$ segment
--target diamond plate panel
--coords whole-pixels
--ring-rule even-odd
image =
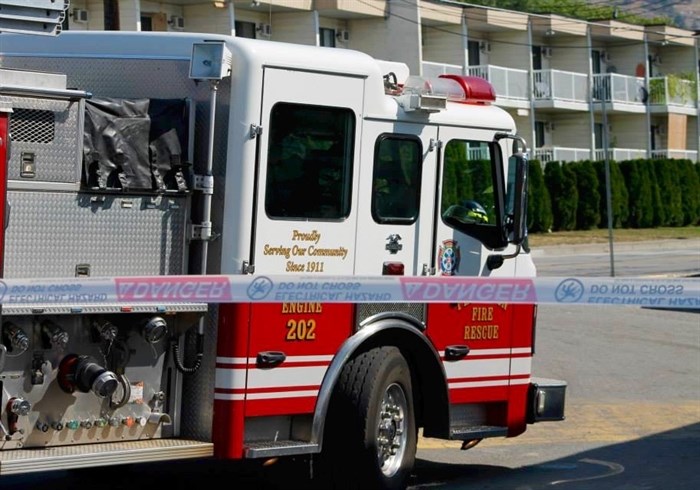
[[[107,195],[95,196],[71,193],[30,191],[8,191],[8,200],[11,206],[5,244],[5,278],[72,277],[76,275],[76,264],[90,264],[90,276],[163,275],[185,274],[186,254],[187,197],[134,197]]]
[[[8,160],[8,180],[47,182],[77,183],[80,179],[82,156],[82,115],[83,101],[62,101],[21,97],[4,97],[3,101],[9,101],[13,109],[10,119],[10,140]],[[35,167],[34,172],[30,177],[22,173],[22,154],[32,153]]]

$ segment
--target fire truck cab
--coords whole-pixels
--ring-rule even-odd
[[[29,279],[27,287],[5,290],[0,345],[0,475],[55,469],[204,457],[243,460],[305,455],[318,459],[324,478],[372,488],[404,489],[413,464],[419,435],[463,442],[464,449],[487,437],[515,437],[531,422],[563,419],[565,382],[532,378],[536,304],[509,304],[523,291],[485,286],[462,291],[458,302],[392,303],[381,292],[365,290],[357,277],[388,275],[413,276],[440,290],[443,276],[532,277],[536,273],[526,241],[527,151],[510,115],[493,104],[496,95],[486,79],[452,75],[431,79],[410,75],[405,64],[378,60],[360,52],[188,33],[66,32],[53,39],[3,33],[0,45],[0,155],[2,200],[4,277]],[[107,303],[74,290],[42,287],[40,278],[140,277],[157,289],[159,276],[188,274],[199,277],[247,274],[264,283],[271,276],[324,275],[330,279],[321,285],[296,281],[268,302],[161,302]]]

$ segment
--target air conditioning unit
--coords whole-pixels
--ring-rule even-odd
[[[178,16],[172,15],[169,24],[175,29],[179,30],[183,30],[184,28],[184,18],[180,16]]]
[[[72,17],[74,22],[79,23],[87,23],[88,21],[88,11],[84,9],[74,8],[72,11]]]
[[[550,47],[542,47],[541,50],[542,57],[549,58],[552,56],[552,48]]]
[[[485,41],[481,41],[479,44],[479,48],[482,53],[489,53],[491,50],[491,46],[489,42]]]
[[[258,25],[256,30],[260,33],[260,35],[268,37],[271,36],[271,26],[272,25],[263,23]]]
[[[338,30],[336,33],[336,37],[339,41],[344,42],[348,42],[349,40],[349,31],[345,30]]]

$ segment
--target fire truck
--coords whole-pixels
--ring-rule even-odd
[[[537,304],[508,303],[509,296],[475,295],[467,302],[391,302],[381,293],[364,291],[359,276],[412,276],[438,282],[448,277],[531,278],[537,273],[526,240],[527,178],[526,147],[510,115],[496,105],[493,87],[485,79],[456,75],[427,78],[410,74],[406,64],[375,59],[361,52],[192,33],[92,32],[64,32],[55,38],[0,34],[0,145],[3,278],[27,278],[26,286],[0,286],[3,301],[0,343],[0,475],[197,458],[260,462],[281,458],[309,458],[317,478],[367,488],[402,489],[412,473],[419,437],[458,441],[465,450],[487,437],[518,437],[532,422],[564,420],[565,381],[532,377]],[[166,275],[192,275],[196,291],[219,287],[210,278],[231,275],[334,278],[323,285],[298,283],[271,302],[159,301],[107,302],[73,284],[45,286],[41,278],[148,277],[153,287]]]

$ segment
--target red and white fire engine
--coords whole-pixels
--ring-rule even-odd
[[[247,460],[308,456],[323,477],[370,488],[403,489],[412,470],[419,436],[462,441],[464,449],[487,437],[517,437],[532,422],[563,419],[565,382],[531,377],[537,307],[477,295],[462,303],[388,303],[381,292],[368,292],[353,277],[404,275],[439,281],[445,276],[531,277],[536,273],[526,242],[526,158],[511,115],[494,105],[494,90],[485,79],[453,75],[430,79],[410,75],[405,64],[378,60],[360,52],[188,33],[66,32],[55,38],[2,34],[0,41],[0,173],[4,279],[25,278],[27,286],[4,287],[0,344],[0,475],[129,463],[200,458]],[[74,284],[43,286],[40,279],[186,275],[248,275],[261,276],[323,275],[335,279],[322,285],[297,283],[273,302],[111,302],[84,294]]]

